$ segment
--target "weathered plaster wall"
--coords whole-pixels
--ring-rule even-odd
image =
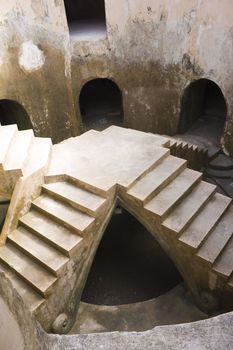
[[[1,345],[2,349],[8,349],[23,350],[24,348],[24,344],[23,337],[20,330],[18,325],[11,312],[8,306],[4,301],[2,297],[0,295],[0,304],[1,314],[0,329]],[[10,334],[9,330],[11,330]]]
[[[1,281],[0,288],[0,308],[1,312],[0,327],[0,349],[15,350],[24,350],[28,349],[32,350],[41,349],[38,339],[39,328],[37,331],[37,324],[35,320],[31,315],[17,292],[9,281],[1,271],[0,276]]]
[[[73,92],[76,101],[77,117],[80,122],[80,112],[78,108],[78,98],[81,88],[86,81],[98,77],[107,77],[114,80],[122,90],[124,102],[125,125],[136,129],[161,133],[172,134],[176,133],[179,119],[181,97],[185,88],[191,81],[201,78],[208,78],[217,83],[223,91],[228,107],[228,119],[225,137],[225,146],[233,155],[233,78],[233,23],[232,1],[182,0],[105,0],[108,36],[106,40],[90,41],[79,41],[73,36],[71,42]]]
[[[0,99],[10,99],[15,100],[23,105],[29,115],[36,134],[42,136],[50,136],[56,142],[71,136],[73,132],[77,133],[77,129],[75,129],[74,107],[72,102],[69,50],[69,38],[63,1],[58,0],[9,0],[0,2],[0,34],[1,38],[0,45]]]
[[[233,96],[232,92],[233,84],[232,76],[233,70],[233,13],[231,0],[216,1],[196,0],[105,0],[107,24],[107,38],[102,40],[80,41],[74,37],[70,39],[63,0],[11,0],[0,3],[0,33],[1,37],[0,50],[0,98],[12,99],[21,103],[30,115],[36,135],[51,136],[55,142],[80,133],[80,112],[78,106],[78,97],[85,82],[98,77],[110,78],[116,82],[122,91],[124,103],[125,126],[147,131],[170,134],[176,134],[179,118],[181,97],[185,87],[193,80],[206,77],[217,83],[223,91],[228,107],[228,118],[224,142],[227,150],[233,155]]]

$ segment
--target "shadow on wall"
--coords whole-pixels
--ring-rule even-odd
[[[26,111],[23,107],[22,105],[15,101],[6,99],[2,99],[1,101],[0,99],[0,121],[1,125],[4,125],[17,124],[19,130],[33,129],[32,122],[31,124],[30,118]]]
[[[185,90],[181,102],[181,112],[178,133],[182,134],[186,133],[192,135],[205,138],[216,145],[220,144],[220,140],[223,133],[227,114],[227,108],[224,96],[218,85],[212,81],[207,79],[201,79],[191,83]]]
[[[124,118],[123,113],[122,95],[118,86],[112,81],[108,79],[95,79],[86,83],[83,87],[80,94],[79,99],[79,106],[82,119],[83,131],[86,131],[91,129],[95,129],[100,131],[103,130],[111,125],[115,125],[122,126]]]

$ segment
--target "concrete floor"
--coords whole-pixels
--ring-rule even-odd
[[[112,125],[121,126],[123,125],[123,118],[120,111],[116,109],[112,111],[105,110],[104,111],[102,106],[100,106],[98,114],[94,113],[93,114],[91,110],[89,110],[87,114],[83,119],[83,130],[87,131],[92,129],[96,130],[101,131],[107,128]]]
[[[106,332],[119,331],[143,331],[151,329],[156,326],[176,324],[187,323],[205,319],[209,317],[199,310],[191,301],[184,285],[180,284],[168,292],[156,298],[146,301],[132,304],[116,306],[104,306],[81,303],[78,312],[76,322],[69,334]]]

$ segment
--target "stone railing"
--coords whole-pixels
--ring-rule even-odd
[[[42,186],[44,182],[44,168],[38,170],[31,174],[23,177],[20,177],[15,186],[5,220],[2,231],[0,235],[0,246],[4,245],[6,241],[8,235],[17,228],[19,218],[29,211],[31,204],[34,199],[39,196]]]

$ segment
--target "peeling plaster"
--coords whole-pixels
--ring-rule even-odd
[[[41,50],[30,40],[31,41],[24,42],[21,46],[19,56],[19,64],[22,69],[27,72],[30,72],[38,70],[44,65],[45,61],[45,57],[43,51]]]

